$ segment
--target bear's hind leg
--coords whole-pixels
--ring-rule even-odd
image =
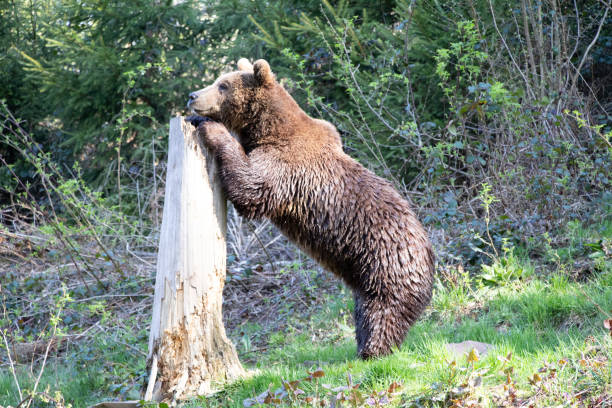
[[[354,291],[354,315],[356,336],[357,348],[358,355],[362,357],[362,351],[367,340],[367,336],[366,335],[369,331],[364,326],[366,322],[364,315],[363,301],[357,291]]]
[[[365,359],[382,356],[390,354],[393,346],[400,346],[411,323],[407,315],[402,312],[404,308],[387,299],[379,297],[369,297],[360,293],[354,292],[355,306],[355,311],[354,315],[355,319],[357,350],[360,358]]]

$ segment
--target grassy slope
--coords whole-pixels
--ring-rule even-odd
[[[556,363],[563,358],[568,361],[559,375],[560,388],[572,395],[584,389],[597,395],[603,392],[611,393],[610,364],[612,357],[612,341],[603,328],[604,315],[599,309],[612,312],[612,263],[609,259],[599,264],[599,269],[582,282],[570,281],[566,276],[574,256],[578,256],[585,243],[597,241],[597,237],[612,237],[612,221],[588,230],[574,226],[567,246],[548,255],[557,261],[553,273],[535,273],[527,258],[506,254],[505,268],[510,274],[522,271],[523,279],[510,279],[493,287],[480,284],[466,274],[460,277],[456,285],[437,286],[429,315],[414,326],[400,350],[390,357],[370,362],[359,361],[355,357],[356,352],[349,319],[341,312],[343,303],[351,301],[347,291],[329,301],[325,310],[311,318],[309,330],[274,338],[279,343],[270,351],[258,358],[253,377],[228,387],[218,397],[206,400],[212,406],[242,406],[243,400],[261,393],[271,385],[272,390],[280,387],[282,378],[290,381],[307,376],[306,370],[320,366],[326,374],[321,382],[337,386],[345,383],[347,372],[367,392],[385,389],[395,380],[403,383],[403,396],[395,398],[396,402],[406,404],[415,397],[430,393],[432,397],[446,395],[442,384],[436,393],[430,385],[447,381],[451,370],[448,364],[455,358],[446,351],[445,343],[474,340],[492,344],[494,348],[486,357],[475,363],[475,368],[489,368],[491,375],[485,376],[482,390],[475,390],[475,394],[482,393],[485,405],[495,387],[505,381],[501,371],[503,362],[497,357],[512,354],[510,365],[514,367],[513,379],[526,397],[535,393],[527,380],[547,362]],[[572,367],[593,350],[597,350],[597,361],[607,361],[601,378],[595,373],[597,385],[587,383],[587,371],[581,375]],[[310,396],[314,392],[307,382],[303,389]],[[543,395],[536,403],[546,405],[548,400]],[[467,365],[463,356],[457,362],[461,365]],[[579,382],[575,376],[583,376],[584,383]],[[321,340],[320,331],[328,331]],[[587,369],[591,361],[587,357],[585,364]]]
[[[243,406],[244,400],[281,385],[281,379],[292,380],[303,378],[309,369],[321,367],[326,375],[319,381],[336,387],[345,383],[349,372],[354,383],[361,383],[359,389],[366,393],[386,389],[394,380],[403,383],[402,394],[392,398],[392,405],[413,406],[429,406],[437,400],[451,400],[451,390],[460,385],[471,370],[485,369],[483,384],[464,392],[465,399],[473,398],[485,406],[491,404],[492,395],[502,395],[501,385],[507,380],[502,371],[507,366],[515,367],[511,376],[520,399],[531,397],[536,407],[589,398],[599,402],[604,395],[612,395],[610,362],[612,358],[612,340],[601,324],[606,317],[602,311],[612,311],[612,260],[587,244],[612,237],[612,220],[587,228],[570,224],[567,244],[555,250],[549,249],[542,256],[548,260],[547,267],[535,270],[527,258],[515,252],[507,253],[498,266],[493,285],[484,285],[481,279],[456,271],[444,277],[444,285],[439,281],[429,313],[412,328],[401,349],[391,356],[379,360],[366,362],[357,360],[350,313],[345,309],[352,301],[348,290],[326,295],[317,313],[304,317],[297,306],[283,333],[258,333],[267,350],[261,352],[237,340],[242,359],[253,373],[251,377],[226,387],[214,397],[189,402],[188,406]],[[75,359],[65,358],[48,366],[39,389],[60,390],[64,398],[76,407],[85,406],[119,390],[122,385],[115,380],[112,387],[107,379],[142,375],[145,365],[142,357],[124,352],[121,345],[108,338],[93,346],[89,363],[84,363],[82,350],[75,350]],[[450,363],[454,358],[445,350],[445,343],[474,340],[493,344],[493,350],[470,367],[462,356],[457,361],[459,367],[468,367],[467,372],[454,371]],[[10,372],[4,367],[0,373],[0,405],[16,404],[16,392]],[[529,380],[547,361],[557,368],[556,378],[530,384]],[[145,350],[146,332],[138,337],[123,339]],[[589,268],[580,267],[583,273],[576,275],[577,258],[591,259]],[[316,392],[311,383],[303,382],[300,386],[309,396]],[[131,389],[122,394],[127,397],[136,395],[136,389]],[[510,354],[512,358],[506,364],[498,357]],[[544,379],[549,371],[539,373]]]
[[[363,362],[355,359],[355,346],[352,338],[345,338],[338,342],[312,342],[308,333],[287,337],[285,343],[261,358],[253,377],[230,387],[216,400],[220,406],[241,406],[244,399],[261,393],[272,383],[272,390],[280,386],[280,379],[293,380],[306,376],[306,369],[321,365],[326,375],[324,382],[335,386],[343,384],[347,372],[351,373],[355,382],[360,382],[367,391],[385,389],[392,381],[402,381],[407,396],[416,396],[430,389],[429,385],[446,381],[449,374],[449,363],[453,358],[444,347],[445,343],[475,340],[490,343],[495,347],[487,356],[476,364],[476,368],[489,367],[494,372],[501,368],[501,362],[496,358],[512,352],[511,365],[515,367],[514,381],[518,382],[520,389],[529,390],[528,379],[547,361],[552,363],[566,358],[574,363],[580,359],[582,354],[594,344],[602,346],[603,355],[607,358],[607,386],[601,387],[611,393],[609,374],[612,344],[602,325],[604,317],[582,294],[583,289],[605,310],[612,310],[612,272],[609,268],[590,284],[571,283],[556,274],[546,282],[537,278],[528,283],[493,290],[482,289],[473,293],[482,302],[480,309],[469,316],[463,316],[459,309],[445,318],[431,315],[414,326],[400,351],[389,357],[374,362]],[[502,376],[485,379],[484,388],[502,383]],[[335,324],[335,330],[342,330],[343,322]],[[566,389],[571,393],[575,387],[568,385]],[[471,301],[471,295],[464,300]]]

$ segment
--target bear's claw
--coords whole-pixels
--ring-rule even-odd
[[[201,123],[211,121],[213,120],[208,117],[205,117],[197,115],[191,115],[187,117],[184,119],[195,127],[198,128]]]

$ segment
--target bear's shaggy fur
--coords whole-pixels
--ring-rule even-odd
[[[354,291],[357,348],[360,357],[368,358],[387,354],[402,343],[407,331],[430,301],[434,268],[434,257],[426,233],[408,204],[388,182],[378,177],[343,152],[339,134],[330,123],[308,117],[274,77],[267,62],[259,59],[254,65],[243,59],[239,63],[239,71],[223,75],[212,85],[190,95],[189,107],[198,115],[207,116],[213,121],[199,119],[194,122],[208,147],[213,150],[218,161],[222,184],[229,199],[241,215],[251,218],[267,217],[288,237],[323,266],[343,279]],[[232,137],[227,128],[239,137],[240,143]]]

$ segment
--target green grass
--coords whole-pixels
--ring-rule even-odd
[[[587,284],[571,283],[557,275],[540,279],[534,279],[522,285],[492,289],[484,288],[475,291],[473,295],[480,298],[480,310],[471,316],[456,315],[438,319],[435,312],[414,326],[400,350],[391,356],[379,360],[364,362],[357,359],[353,338],[344,338],[336,343],[312,342],[307,333],[288,337],[285,345],[262,356],[252,377],[227,387],[221,395],[207,400],[211,406],[241,406],[243,400],[261,393],[272,383],[272,389],[279,387],[281,379],[294,380],[305,376],[307,370],[320,366],[325,373],[323,382],[337,386],[343,384],[348,372],[367,392],[384,389],[394,381],[403,382],[405,398],[427,392],[431,384],[443,382],[449,374],[449,363],[454,357],[448,354],[444,344],[469,340],[474,340],[492,344],[494,348],[476,367],[488,367],[494,372],[502,366],[498,358],[512,352],[511,364],[515,369],[514,380],[524,389],[529,389],[528,378],[547,362],[557,362],[562,359],[575,360],[594,344],[598,345],[609,362],[612,357],[612,343],[602,324],[605,317],[581,292],[584,291],[605,310],[612,310],[612,288],[609,284],[612,273],[609,269]],[[485,379],[484,387],[500,384],[501,376]],[[610,391],[610,379],[608,374],[607,385],[601,388]]]
[[[354,340],[347,326],[345,315],[338,319],[338,305],[351,302],[349,294],[344,292],[342,299],[335,298],[326,312],[312,317],[309,329],[301,333],[285,336],[285,342],[261,356],[252,369],[252,377],[226,387],[219,395],[205,400],[208,406],[242,406],[242,401],[262,393],[269,387],[273,390],[281,386],[281,380],[296,380],[306,376],[308,371],[320,366],[326,374],[321,381],[335,387],[344,384],[348,372],[366,393],[383,390],[395,381],[403,383],[403,395],[394,400],[397,404],[410,406],[410,401],[422,395],[436,395],[436,388],[447,381],[452,369],[448,366],[455,358],[446,351],[445,344],[473,340],[492,344],[493,348],[484,358],[474,364],[474,369],[485,368],[489,370],[480,391],[483,405],[491,403],[490,396],[505,380],[501,358],[511,353],[512,357],[505,365],[514,367],[512,378],[524,399],[535,394],[538,384],[531,386],[528,380],[547,363],[557,364],[558,372],[556,383],[546,384],[555,392],[567,392],[569,397],[583,390],[595,397],[611,393],[610,362],[612,358],[612,341],[603,326],[603,320],[608,316],[600,311],[612,311],[612,262],[595,248],[586,244],[612,238],[612,222],[606,221],[598,225],[584,228],[576,224],[569,224],[567,250],[570,254],[563,264],[551,253],[549,267],[539,273],[527,256],[528,250],[509,251],[496,262],[498,280],[482,279],[483,274],[472,276],[468,272],[455,271],[450,280],[438,281],[429,314],[412,328],[400,350],[388,357],[379,360],[364,362],[357,359]],[[594,258],[592,274],[579,281],[568,278],[571,264],[579,255]],[[534,398],[535,406],[545,406],[552,402],[550,395],[541,395]],[[600,368],[587,357],[595,349],[605,368]],[[331,330],[339,335],[316,340],[318,330]],[[314,393],[309,383],[302,383],[306,396]],[[467,367],[466,358],[460,358],[456,363]],[[202,406],[201,399],[191,406]],[[591,363],[597,367],[588,372]],[[580,360],[587,368],[581,369]]]
[[[75,407],[87,407],[103,400],[114,399],[139,399],[139,390],[137,386],[145,375],[145,357],[134,349],[146,350],[146,331],[134,329],[134,333],[128,333],[123,329],[118,328],[114,332],[97,336],[93,343],[68,345],[61,353],[51,352],[39,384],[37,390],[55,397],[56,392],[68,403]],[[0,406],[16,406],[20,400],[13,376],[7,365],[0,368]],[[41,366],[22,363],[16,366],[16,373],[24,398],[28,395],[26,390],[32,390]],[[38,401],[34,406],[47,406]],[[133,348],[125,347],[128,342]]]
[[[348,290],[326,295],[317,313],[304,317],[296,314],[283,332],[267,333],[263,327],[252,325],[243,328],[244,343],[256,331],[268,348],[262,353],[249,344],[241,344],[241,335],[233,337],[250,376],[234,383],[224,385],[216,395],[187,402],[187,406],[242,406],[244,400],[281,387],[281,380],[291,381],[303,378],[319,366],[325,374],[316,384],[302,381],[299,386],[307,396],[327,395],[321,384],[335,387],[346,384],[348,373],[364,394],[385,390],[394,382],[402,383],[401,394],[392,397],[391,406],[451,406],[451,398],[474,398],[482,406],[494,406],[494,396],[503,394],[503,385],[508,380],[504,370],[513,367],[510,377],[520,400],[530,399],[535,407],[577,403],[579,398],[596,400],[612,394],[612,339],[602,324],[612,310],[612,262],[601,244],[608,245],[612,236],[612,220],[588,227],[570,223],[568,229],[568,238],[563,247],[542,246],[508,251],[493,263],[497,268],[494,279],[483,278],[491,269],[469,273],[450,269],[438,278],[431,307],[426,314],[410,331],[402,347],[390,356],[372,361],[357,360],[350,308],[353,302]],[[78,408],[117,395],[134,396],[144,373],[144,357],[124,352],[120,343],[100,339],[100,344],[92,345],[86,360],[81,349],[75,349],[72,356],[50,362],[39,390],[60,391],[66,401]],[[491,344],[493,348],[487,355],[472,363],[448,354],[445,344],[473,340]],[[0,406],[18,403],[14,382],[8,369],[4,366],[0,374]],[[461,384],[482,375],[482,383],[458,394]],[[579,275],[573,273],[574,264],[588,262]],[[132,378],[132,388],[122,385],[120,379]],[[527,255],[538,252],[537,266]],[[146,349],[143,336],[139,336],[137,346]],[[21,387],[30,388],[33,381],[25,380]],[[27,367],[20,367],[20,373],[25,379]],[[554,377],[550,368],[540,370],[548,364],[555,370]],[[511,353],[510,361],[502,361]],[[541,380],[533,380],[536,372]]]

